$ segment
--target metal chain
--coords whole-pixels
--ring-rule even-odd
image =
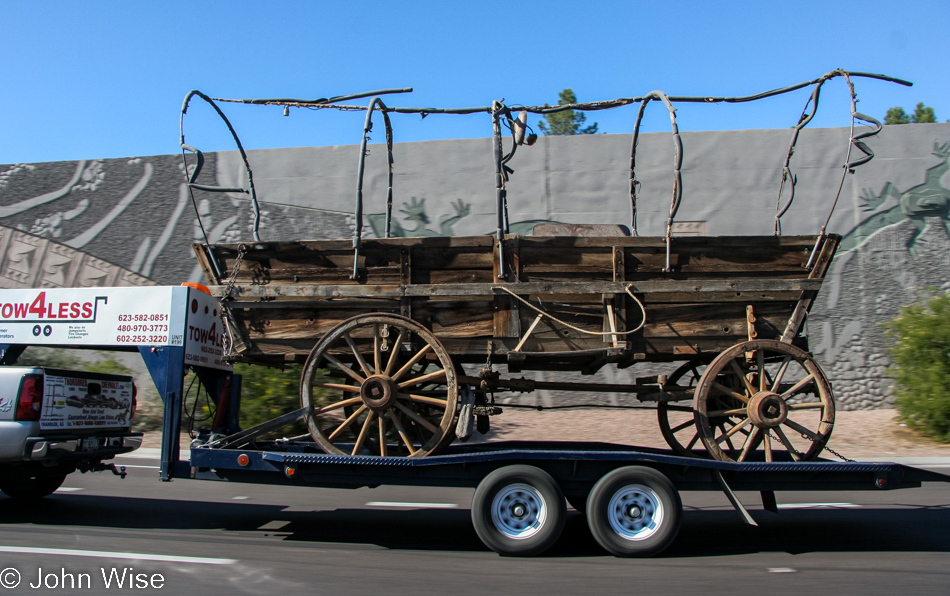
[[[234,285],[246,250],[246,245],[240,245],[238,254],[236,258],[229,277],[226,281],[223,299],[227,300],[230,299],[230,292]]]
[[[826,445],[824,449],[840,459],[846,462],[850,463],[854,463],[856,461],[853,459],[847,458]]]
[[[836,451],[829,446],[825,445],[822,449],[829,452],[840,459],[848,463],[855,463],[855,460],[846,457]],[[803,438],[810,441],[814,443],[815,441],[813,438],[803,433],[799,433]],[[769,432],[769,436],[774,440],[782,443],[779,437],[775,436],[773,433]]]

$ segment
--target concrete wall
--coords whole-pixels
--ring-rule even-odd
[[[890,381],[885,377],[887,341],[879,325],[929,287],[945,287],[950,276],[950,235],[947,224],[950,201],[950,124],[889,126],[871,143],[876,159],[846,176],[828,230],[845,235],[844,245],[807,324],[813,351],[833,382],[840,408],[872,408],[890,404]],[[247,195],[196,193],[197,206],[190,200],[179,155],[0,166],[0,223],[37,245],[44,239],[76,258],[93,258],[123,271],[127,283],[173,284],[201,279],[189,244],[203,239],[196,209],[210,242],[250,240],[253,216]],[[740,235],[772,234],[781,172],[791,134],[790,129],[684,133],[683,198],[675,228],[679,234]],[[631,224],[629,170],[631,134],[541,138],[534,147],[521,147],[509,165],[515,170],[508,185],[511,231],[525,234],[537,221]],[[395,149],[394,228],[400,236],[490,234],[495,228],[493,164],[490,139],[398,143]],[[265,240],[351,237],[355,228],[354,211],[358,146],[249,151],[262,211],[261,237]],[[798,180],[795,202],[781,221],[784,234],[817,234],[827,217],[841,180],[847,149],[848,129],[803,130],[791,167]],[[638,227],[641,235],[661,235],[671,199],[673,150],[669,134],[643,135],[636,160],[640,189]],[[372,144],[364,187],[364,237],[381,236],[385,209],[385,147]],[[208,154],[201,183],[244,187],[246,178],[237,152]],[[602,373],[613,383],[648,373],[636,369]],[[561,397],[542,393],[532,398],[548,404]],[[22,285],[38,285],[38,277],[23,276]],[[73,285],[93,285],[80,276],[71,279]],[[617,404],[626,397],[616,395],[603,398]]]

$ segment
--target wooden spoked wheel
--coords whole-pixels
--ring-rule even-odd
[[[302,406],[312,408],[306,418],[312,438],[328,453],[354,455],[423,457],[435,453],[454,439],[458,390],[455,371],[450,356],[438,339],[418,323],[397,315],[367,314],[344,321],[324,336],[312,350],[304,367],[300,389]]]
[[[700,454],[693,449],[702,447],[699,431],[696,426],[692,400],[670,402],[659,402],[657,406],[658,423],[662,435],[671,449],[678,455],[697,458]],[[667,379],[667,384],[696,389],[706,367],[706,363],[698,362],[686,362],[674,371]]]
[[[752,340],[729,348],[710,363],[699,382],[694,398],[695,417],[701,440],[712,458],[723,461],[783,461],[789,457],[796,461],[815,459],[828,441],[834,424],[835,410],[830,384],[818,365],[808,353],[794,346],[775,340]]]

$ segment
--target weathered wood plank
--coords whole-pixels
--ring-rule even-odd
[[[585,294],[624,293],[628,285],[635,294],[669,293],[806,291],[817,291],[821,285],[821,279],[798,279],[677,280],[618,282],[554,282],[499,284],[418,284],[405,286],[368,284],[341,286],[306,284],[270,285],[236,285],[231,292],[233,298],[277,298],[281,297],[325,299],[336,298],[396,298],[404,296],[493,296],[502,293],[497,287],[502,285],[521,296]],[[224,286],[211,286],[211,293],[218,297],[224,297]]]

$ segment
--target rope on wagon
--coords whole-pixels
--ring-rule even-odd
[[[509,289],[503,286],[493,286],[491,290],[500,290],[508,294],[537,312],[542,316],[546,317],[568,328],[580,333],[599,336],[622,336],[632,334],[640,330],[644,327],[646,320],[646,314],[644,304],[629,290],[634,284],[629,284],[624,289],[627,294],[635,301],[641,310],[642,318],[640,324],[635,328],[624,332],[619,331],[597,332],[583,329],[565,322],[559,319],[516,294]]]

